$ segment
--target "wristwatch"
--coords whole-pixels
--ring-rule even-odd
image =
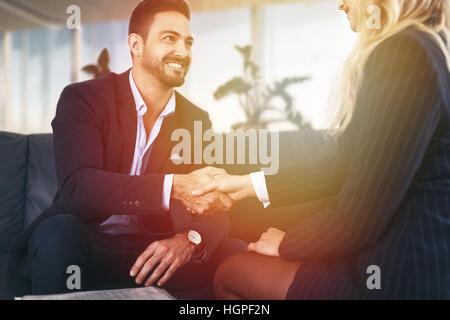
[[[192,242],[197,248],[202,242],[202,238],[200,234],[197,231],[193,230],[187,230],[189,231],[185,231],[185,233],[187,236],[189,241]]]
[[[194,253],[192,257],[192,262],[197,263],[201,262],[205,256],[207,252],[205,249],[205,244],[201,236],[197,231],[193,230],[186,230],[182,233],[187,236],[188,240],[195,245],[195,249]]]

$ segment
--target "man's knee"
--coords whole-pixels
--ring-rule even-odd
[[[40,224],[32,234],[29,244],[29,252],[33,257],[38,254],[46,253],[60,257],[72,252],[77,249],[84,249],[87,243],[88,233],[87,228],[79,218],[73,215],[67,214],[61,214],[47,219]]]
[[[63,214],[51,217],[41,223],[33,233],[29,243],[28,257],[29,271],[29,277],[31,281],[31,288],[32,294],[48,294],[68,292],[70,289],[68,285],[68,273],[73,272],[69,267],[73,266],[78,267],[75,279],[76,290],[77,289],[86,287],[85,270],[88,258],[88,254],[89,234],[86,226],[75,215]]]

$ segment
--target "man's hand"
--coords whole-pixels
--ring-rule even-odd
[[[164,286],[177,270],[184,265],[189,262],[195,250],[195,245],[189,241],[186,235],[178,234],[169,239],[154,242],[148,246],[146,250],[140,255],[131,269],[130,276],[134,277],[137,284],[142,284],[149,274],[151,272],[150,276],[145,283],[145,286],[152,286],[154,282],[160,279],[157,285],[161,287]]]
[[[261,235],[260,239],[256,242],[249,244],[248,249],[249,252],[254,252],[263,255],[275,257],[279,257],[279,247],[286,233],[282,231],[275,228],[269,228],[266,232]]]
[[[245,198],[256,197],[256,195],[250,175],[237,176],[235,175],[229,175],[225,170],[211,167],[209,167],[202,169],[202,170],[213,178],[211,182],[193,191],[192,195],[199,197],[214,191],[216,191],[227,194],[236,202],[245,199]]]
[[[188,209],[192,213],[200,215],[209,214],[213,214],[222,211],[228,212],[234,204],[233,199],[228,194],[213,190],[207,193],[202,194],[201,196],[193,195],[192,191],[199,189],[213,182],[213,175],[214,171],[209,168],[198,170],[186,175],[175,175],[173,181],[172,198],[181,201]]]

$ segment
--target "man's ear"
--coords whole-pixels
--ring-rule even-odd
[[[134,57],[141,57],[144,49],[144,43],[143,38],[139,35],[135,33],[133,33],[128,36],[128,42],[129,48]]]

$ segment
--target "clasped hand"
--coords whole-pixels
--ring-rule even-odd
[[[225,170],[212,167],[208,167],[195,171],[188,175],[174,176],[174,196],[178,199],[194,214],[200,215],[213,214],[219,211],[229,211],[235,202],[251,197],[256,197],[256,195],[250,175],[239,176],[229,175]],[[266,232],[262,234],[259,240],[248,245],[248,251],[269,256],[279,257],[279,247],[285,236],[285,232],[274,228],[269,228]]]
[[[229,175],[225,170],[212,167],[207,167],[185,175],[175,175],[173,184],[172,197],[173,198],[182,202],[191,213],[199,215],[209,215],[223,211],[228,212],[236,202],[251,196],[256,196],[254,192],[250,176],[237,176]]]

